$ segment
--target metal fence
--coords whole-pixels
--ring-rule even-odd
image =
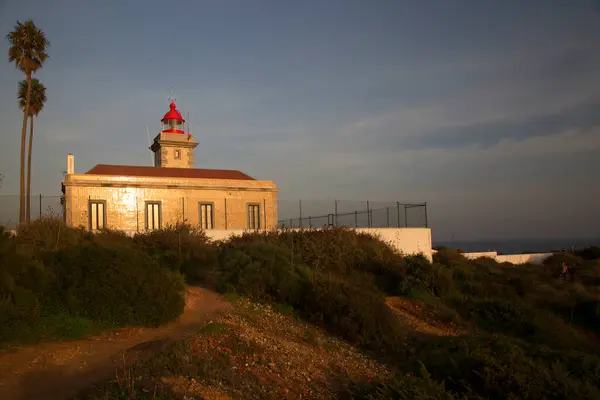
[[[318,228],[326,226],[332,227],[339,226],[362,228],[409,227],[428,227],[427,203],[405,203],[397,201],[386,202],[368,201],[326,200],[278,200],[279,227],[300,228],[307,228],[311,227]]]
[[[30,214],[32,220],[45,216],[50,216],[64,218],[64,209],[61,202],[62,196],[58,195],[50,196],[38,194],[34,195],[32,193],[30,203]],[[13,230],[18,225],[19,215],[19,205],[20,195],[0,195],[0,225]]]

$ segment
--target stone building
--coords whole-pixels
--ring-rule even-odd
[[[277,185],[271,181],[257,180],[239,171],[194,168],[194,151],[198,143],[190,133],[185,134],[185,121],[172,100],[169,110],[162,119],[162,131],[156,136],[150,149],[154,152],[154,166],[97,165],[84,174],[75,174],[74,169],[74,155],[67,155],[67,172],[62,183],[65,219],[69,226],[83,226],[90,230],[106,228],[130,231],[152,230],[184,221],[207,230],[269,229],[277,226]]]

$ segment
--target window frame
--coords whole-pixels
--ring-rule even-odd
[[[181,160],[181,149],[175,149],[174,152],[174,159],[177,160]]]
[[[246,205],[247,223],[247,229],[252,230],[260,230],[262,225],[261,220],[261,204],[256,202],[251,202],[253,203],[247,203]],[[252,207],[257,207],[258,211],[256,221],[255,221],[257,226],[253,227],[251,225],[251,217],[250,211]],[[254,214],[251,215],[254,217]],[[254,219],[253,217],[252,220]]]
[[[214,202],[208,201],[199,201],[198,204],[198,222],[201,229],[206,230],[214,230],[215,228],[215,206]],[[211,227],[204,228],[203,223],[203,219],[202,206],[210,206],[210,210],[211,214],[210,217],[211,223]]]
[[[101,230],[105,228],[107,224],[107,204],[106,200],[90,199],[88,201],[88,225],[89,231],[97,231]],[[102,227],[100,228],[96,227],[96,229],[92,229],[92,208],[95,204],[96,208],[98,204],[103,204]],[[98,226],[98,218],[96,218],[96,226]],[[98,210],[96,210],[96,217],[98,214]]]
[[[144,213],[145,217],[144,220],[145,224],[145,228],[147,231],[150,230],[160,230],[162,227],[162,202],[160,201],[149,200],[145,201],[145,208]],[[158,207],[158,228],[149,228],[149,218],[148,207],[151,205],[157,205]]]

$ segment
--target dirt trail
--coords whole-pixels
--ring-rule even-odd
[[[420,301],[402,297],[387,297],[386,302],[398,316],[402,318],[418,332],[438,336],[458,336],[466,333],[465,329],[449,321],[443,322],[433,311],[426,311]]]
[[[178,320],[158,328],[124,329],[75,341],[53,342],[21,347],[16,351],[0,354],[0,399],[14,400],[27,399],[70,399],[89,386],[115,376],[116,368],[137,359],[148,357],[159,352],[169,341],[183,337],[187,334],[196,332],[210,320],[229,308],[229,304],[215,293],[207,289],[194,287],[189,289],[185,310]]]

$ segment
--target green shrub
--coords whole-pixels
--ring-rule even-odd
[[[36,320],[42,311],[42,306],[39,297],[51,284],[53,277],[40,262],[34,260],[18,249],[10,237],[4,232],[0,232],[0,338],[6,335],[13,327]]]
[[[26,249],[32,254],[37,255],[71,246],[80,244],[88,240],[92,237],[92,233],[87,232],[82,228],[76,228],[68,227],[61,219],[54,217],[44,217],[19,226],[18,233],[13,239],[18,245]]]
[[[439,383],[432,378],[423,365],[419,376],[410,374],[399,374],[390,379],[377,379],[372,382],[366,382],[354,383],[341,394],[341,398],[348,397],[348,394],[352,399],[361,400],[385,400],[390,399],[423,400],[451,400],[458,399],[451,392],[446,390],[443,383]]]
[[[477,323],[480,327],[489,332],[495,332],[517,337],[532,343],[543,344],[565,349],[576,348],[585,349],[589,347],[583,344],[577,336],[576,332],[568,326],[566,322],[558,316],[544,309],[536,308],[526,303],[517,300],[512,301],[493,298],[485,299],[466,296],[460,299],[455,299],[450,303],[465,317]]]
[[[49,296],[50,300],[63,305],[70,314],[79,315],[98,321],[116,326],[131,325],[157,325],[176,318],[184,309],[184,286],[182,278],[177,272],[162,268],[141,250],[121,248],[92,243],[59,251],[55,254],[52,267],[57,279],[57,286]]]
[[[412,371],[417,372],[423,363],[432,377],[439,382],[443,381],[448,389],[460,395],[465,395],[469,398],[487,398],[494,399],[517,398],[528,399],[561,398],[593,399],[600,398],[600,359],[582,352],[572,351],[559,351],[543,346],[531,344],[501,336],[483,336],[479,337],[444,338],[424,341],[417,345],[416,356],[413,362]]]
[[[359,269],[371,272],[372,268],[380,269],[382,263],[401,261],[400,256],[390,245],[371,235],[346,228],[328,228],[319,230],[315,229],[273,231],[269,232],[258,232],[246,233],[240,237],[230,239],[231,243],[265,242],[290,250],[294,259],[301,260],[313,269],[339,273],[348,273]]]
[[[227,291],[229,287],[233,287],[239,294],[259,300],[281,302],[293,305],[299,303],[303,294],[307,289],[310,273],[307,267],[302,264],[293,264],[290,252],[282,248],[266,243],[257,242],[237,245],[230,244],[224,246],[220,249],[219,258],[221,273],[219,288],[221,292]]]
[[[330,332],[360,346],[372,349],[393,351],[404,335],[405,331],[397,317],[385,303],[384,295],[373,290],[372,286],[368,285],[361,286],[332,274],[328,274],[319,271],[312,274],[310,287],[301,303],[293,305],[306,319],[326,329]]]
[[[590,246],[578,251],[574,251],[573,254],[585,260],[596,260],[600,259],[600,246],[596,245],[592,246]]]
[[[469,263],[469,260],[464,256],[462,251],[458,249],[441,248],[433,254],[433,262],[448,266],[452,266],[456,265]]]
[[[239,293],[261,301],[268,301],[291,305],[299,315],[337,335],[362,346],[381,349],[385,345],[391,345],[400,335],[400,325],[394,314],[385,304],[384,298],[368,280],[363,279],[355,273],[344,276],[320,270],[311,270],[303,264],[301,260],[293,258],[291,251],[266,242],[250,240],[235,241],[220,248],[219,259],[222,271],[220,285],[221,291],[234,290]]]
[[[201,283],[214,271],[217,263],[217,255],[216,246],[210,244],[209,240],[204,231],[185,224],[169,225],[160,230],[138,233],[134,237],[134,242],[155,259],[161,265],[180,272],[184,275],[189,283]]]
[[[442,264],[437,263],[431,264],[425,257],[420,256],[409,256],[404,258],[405,266],[405,275],[398,288],[398,294],[408,295],[414,292],[427,292],[436,297],[443,297],[448,296],[454,292],[454,285],[452,271]]]

